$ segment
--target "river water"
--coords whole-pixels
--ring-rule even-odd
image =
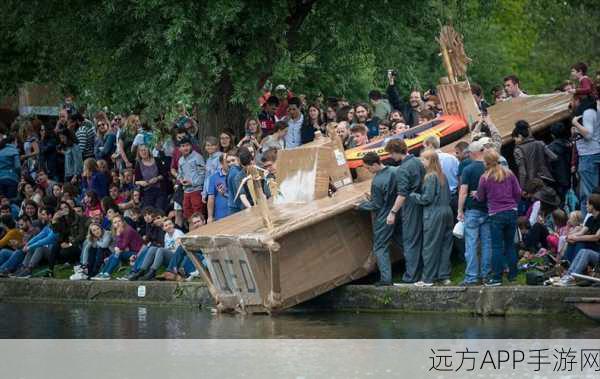
[[[248,316],[232,315],[216,315],[204,310],[193,307],[182,307],[57,303],[1,303],[0,308],[0,338],[400,338],[404,339],[441,338],[600,338],[600,324],[580,317],[562,317],[520,316],[487,318],[450,314],[421,314],[350,312],[307,312],[295,311],[275,316],[257,315]]]

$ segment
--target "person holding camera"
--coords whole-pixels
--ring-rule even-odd
[[[393,108],[402,112],[404,119],[408,125],[412,127],[417,125],[419,121],[419,113],[421,110],[422,100],[420,92],[415,90],[411,92],[409,102],[407,103],[403,101],[395,84],[397,74],[395,70],[388,70],[388,87],[386,91],[389,101]]]

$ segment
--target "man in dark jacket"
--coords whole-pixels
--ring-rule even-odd
[[[555,181],[551,173],[549,166],[549,162],[557,160],[556,154],[549,149],[542,141],[535,140],[531,135],[529,124],[523,120],[518,120],[513,130],[512,136],[515,140],[514,158],[518,169],[518,177],[521,188],[525,187],[529,180],[536,178],[540,178],[550,185],[553,185]]]
[[[395,75],[388,75],[389,85],[386,91],[389,101],[393,108],[394,109],[401,111],[407,124],[411,127],[416,126],[419,121],[419,113],[422,109],[421,108],[422,99],[419,91],[412,91],[410,95],[410,99],[408,103],[404,102],[399,93],[395,83]]]

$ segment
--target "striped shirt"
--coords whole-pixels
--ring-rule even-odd
[[[94,157],[94,144],[96,135],[95,134],[95,129],[93,125],[89,120],[85,120],[76,132],[76,136],[78,145],[81,151],[83,159],[92,158]]]

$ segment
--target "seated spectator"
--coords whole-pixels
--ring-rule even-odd
[[[147,273],[142,278],[142,280],[153,280],[156,275],[157,270],[164,265],[169,265],[175,254],[177,249],[180,248],[180,243],[179,238],[185,234],[181,230],[176,228],[174,222],[168,218],[162,220],[164,235],[163,247],[157,248],[152,256],[153,260]]]
[[[572,274],[585,274],[589,266],[597,266],[600,262],[600,252],[597,250],[585,249],[581,249],[578,253],[569,267],[566,273],[558,282],[554,282],[553,285],[563,287],[568,287],[576,285],[575,278]]]
[[[152,265],[159,249],[163,247],[164,239],[164,232],[162,226],[164,218],[160,211],[151,207],[143,209],[143,214],[145,225],[143,236],[144,245],[139,252],[131,269],[125,280],[131,281],[140,280],[150,280],[154,279],[157,269],[161,266],[156,267]]]
[[[584,223],[584,227],[568,235],[567,238],[568,245],[563,258],[569,262],[573,263],[579,251],[583,249],[588,249],[596,251],[600,251],[600,194],[596,194],[594,193],[589,196],[587,203],[587,212],[591,214]]]
[[[132,227],[125,223],[122,216],[115,216],[112,221],[112,234],[115,241],[114,253],[110,255],[110,256],[100,271],[100,273],[92,278],[92,280],[98,280],[102,281],[111,279],[111,275],[121,263],[129,263],[130,261],[134,261],[143,244],[142,238],[140,236]]]
[[[37,267],[42,259],[50,260],[51,251],[57,243],[58,237],[57,233],[54,230],[51,222],[52,216],[52,209],[41,209],[38,216],[40,220],[44,225],[43,229],[36,235],[27,241],[22,249],[25,254],[21,265],[16,274],[17,278],[25,279],[31,277],[33,269]]]
[[[78,261],[88,228],[86,219],[76,214],[68,202],[61,202],[58,209],[55,213],[52,220],[52,228],[57,237],[57,242],[51,250],[49,260],[49,275],[53,276],[55,263],[67,263],[72,264]]]
[[[102,208],[100,200],[96,192],[92,191],[88,191],[85,195],[82,202],[84,206],[84,216],[92,218],[102,214]]]
[[[81,251],[80,264],[74,267],[74,274],[70,276],[70,280],[86,280],[97,275],[98,272],[104,260],[114,252],[112,233],[108,230],[104,230],[98,222],[92,222],[88,228],[88,232]]]
[[[0,277],[6,277],[8,273],[14,270],[20,262],[16,264],[12,262],[6,265],[5,265],[13,256],[16,250],[21,248],[23,244],[23,232],[19,229],[13,219],[10,215],[0,216],[0,225],[4,228],[5,234],[0,240]],[[12,260],[15,261],[16,258]]]
[[[178,280],[182,277],[187,277],[188,280],[191,280],[195,277],[199,276],[199,273],[181,245],[177,241],[175,251],[170,260],[168,266],[164,275],[164,279],[169,281]],[[197,229],[203,225],[204,221],[202,215],[198,214],[195,214],[191,216],[190,231]],[[198,261],[205,265],[203,256],[201,252],[195,254]],[[165,234],[165,240],[167,237]]]

